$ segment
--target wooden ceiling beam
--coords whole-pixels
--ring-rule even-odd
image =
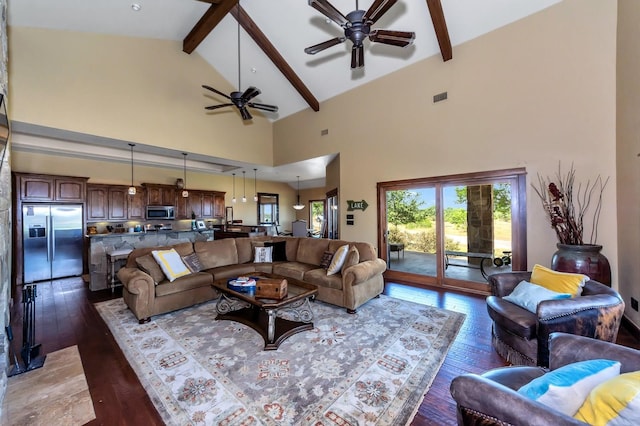
[[[440,0],[426,0],[428,6],[436,36],[438,41],[442,56],[444,61],[452,60],[452,47],[442,7]]]
[[[301,80],[273,45],[241,6],[238,8],[233,8],[229,11],[234,17],[273,63],[276,66],[314,111],[319,111],[319,102]]]
[[[183,41],[183,51],[189,54],[191,54],[197,47],[239,1],[237,0],[209,0],[211,1],[201,0],[212,4],[196,24]]]

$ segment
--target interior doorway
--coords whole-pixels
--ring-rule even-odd
[[[388,266],[385,277],[399,281],[432,286],[449,287],[486,294],[489,290],[486,278],[489,274],[514,270],[526,270],[526,244],[525,169],[506,170],[378,183],[379,230],[379,244]]]

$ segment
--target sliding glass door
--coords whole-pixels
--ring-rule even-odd
[[[526,269],[526,226],[524,194],[525,182],[523,169],[510,170],[379,183],[378,188],[379,215],[381,219],[379,241],[388,266],[385,277],[403,282],[459,288],[469,291],[488,293],[486,277],[492,273]]]

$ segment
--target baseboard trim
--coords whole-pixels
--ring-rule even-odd
[[[635,339],[640,340],[640,328],[639,328],[625,316],[623,314],[622,320],[622,324],[625,328]]]

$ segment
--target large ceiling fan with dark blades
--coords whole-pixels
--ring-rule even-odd
[[[398,0],[376,0],[367,11],[359,10],[357,0],[356,1],[356,9],[345,16],[326,0],[308,0],[308,4],[339,25],[344,29],[344,36],[335,38],[306,48],[305,53],[314,54],[341,43],[349,39],[353,42],[351,65],[352,69],[364,66],[364,49],[363,42],[368,36],[370,41],[401,47],[405,47],[411,44],[415,38],[415,32],[380,30],[374,30],[370,27],[395,4]]]
[[[252,99],[261,94],[260,90],[252,86],[248,88],[243,92],[239,91],[233,91],[228,95],[208,85],[202,85],[203,88],[211,91],[231,101],[230,103],[215,105],[205,107],[206,110],[214,110],[229,106],[233,106],[237,107],[243,120],[250,120],[253,118],[247,108],[248,107],[271,112],[278,112],[278,107],[277,106],[253,102],[250,102]],[[238,87],[240,90],[241,84],[241,66],[240,43],[240,23],[238,19],[237,39],[238,47]],[[239,13],[240,6],[238,1],[237,8]]]
[[[271,112],[277,112],[278,108],[277,106],[251,102],[250,101],[261,93],[261,91],[254,87],[250,87],[243,92],[238,91],[234,91],[229,95],[219,91],[212,87],[203,84],[202,87],[228,99],[232,102],[228,103],[204,107],[207,110],[215,110],[223,107],[232,106],[236,106],[241,114],[243,120],[250,120],[253,118],[246,107],[248,107]]]

